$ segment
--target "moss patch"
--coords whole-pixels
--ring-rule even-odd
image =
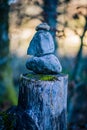
[[[14,115],[13,114],[9,114],[5,112],[0,112],[0,115],[2,118],[3,125],[6,130],[12,130],[14,126],[16,119]]]
[[[26,77],[30,79],[40,80],[45,81],[53,81],[58,80],[58,77],[54,75],[49,75],[37,74],[30,74],[32,73],[26,75]]]

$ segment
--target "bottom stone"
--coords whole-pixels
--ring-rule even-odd
[[[39,57],[32,57],[28,59],[26,65],[27,69],[31,70],[36,73],[39,74],[37,73],[42,74],[57,74],[61,72],[62,71],[62,67],[58,59],[55,55],[51,54],[47,55],[46,55]]]
[[[67,100],[67,84],[68,79],[66,75],[47,75],[45,79],[44,75],[39,75],[32,74],[32,79],[30,74],[26,74],[28,75],[22,75],[20,84],[19,95],[19,99],[18,106],[23,109],[25,110],[28,115],[32,119],[36,126],[38,130],[66,130],[66,118]],[[47,78],[48,78],[48,80],[44,80]]]

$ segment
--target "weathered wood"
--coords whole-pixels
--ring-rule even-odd
[[[26,111],[27,113],[33,120],[38,129],[39,130],[66,130],[66,120],[67,102],[67,87],[68,77],[65,75],[41,75],[27,74],[21,76],[19,92],[19,96],[18,107],[20,107]]]

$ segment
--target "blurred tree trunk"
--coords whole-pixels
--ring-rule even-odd
[[[80,37],[81,43],[78,53],[76,57],[76,62],[75,66],[72,77],[73,80],[78,81],[79,76],[82,68],[81,69],[82,65],[82,54],[84,42],[83,40],[86,32],[87,30],[87,15],[85,18],[86,23],[85,21],[85,24],[82,35]]]
[[[75,101],[73,100],[74,96],[77,92],[78,89],[80,89],[80,87],[83,87],[84,90],[84,87],[82,86],[84,86],[82,81],[79,80],[80,76],[80,72],[81,72],[83,65],[82,67],[83,63],[82,61],[83,57],[82,59],[82,54],[84,42],[83,40],[86,32],[87,30],[87,17],[85,17],[85,22],[86,20],[84,27],[82,35],[80,36],[81,44],[78,52],[76,58],[76,62],[74,70],[72,76],[72,80],[76,82],[77,85],[75,85],[71,92],[71,97],[70,95],[69,99],[68,110],[69,114],[68,118],[69,116],[69,121],[72,121],[73,120],[73,116],[75,109]],[[79,93],[78,94],[79,96]]]
[[[56,21],[57,17],[57,12],[58,0],[43,0],[44,5],[43,6],[43,13],[44,21],[50,25],[53,29],[53,31],[51,31],[51,33],[53,37],[55,44],[55,54],[58,46],[57,43],[55,36],[56,38],[56,33],[55,29],[56,31],[57,19]]]
[[[16,94],[13,86],[13,82],[11,69],[9,59],[9,38],[8,34],[9,24],[9,20],[8,22],[9,16],[8,17],[9,13],[9,8],[8,1],[6,0],[2,0],[0,3],[0,100],[1,100],[0,102],[2,102],[2,100],[7,100],[2,97],[6,95],[8,95],[4,98],[9,98],[12,103],[15,104],[16,104],[17,100]]]

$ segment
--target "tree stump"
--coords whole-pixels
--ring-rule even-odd
[[[53,75],[31,74],[24,74],[26,75],[22,75],[20,79],[19,97],[18,103],[18,107],[20,107],[25,110],[28,116],[31,117],[35,124],[38,130],[66,130],[66,124],[67,100],[67,90],[68,76],[66,75],[61,74]]]

